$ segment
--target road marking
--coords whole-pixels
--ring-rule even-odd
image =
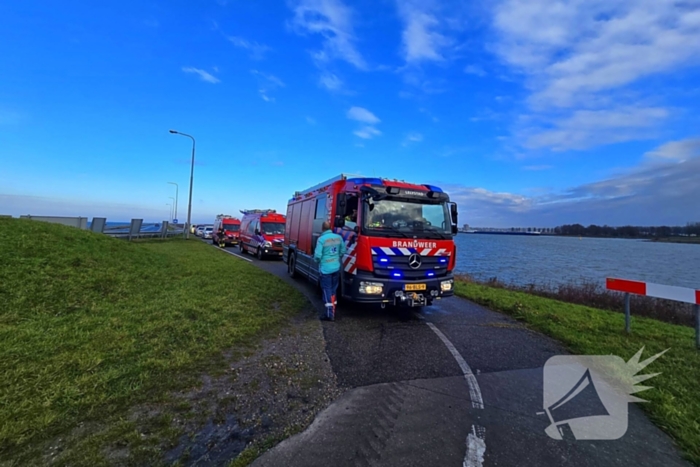
[[[225,248],[221,248],[219,247],[218,249],[227,253],[231,255],[244,260],[252,263],[254,261],[251,259],[247,258],[240,255],[227,250]],[[211,246],[215,248],[217,248],[216,247],[213,243]],[[204,240],[203,241],[205,243],[209,243]]]
[[[468,386],[473,409],[484,409],[483,398],[477,381],[471,369],[459,352],[449,340],[434,324],[427,321],[424,317],[417,313],[413,313],[417,318],[423,321],[427,324],[446,346],[457,362],[462,371]],[[486,450],[485,437],[485,428],[477,425],[472,425],[471,430],[466,441],[466,451],[463,463],[463,467],[482,467]]]
[[[426,321],[426,323],[442,341],[446,346],[457,362],[467,382],[472,403],[472,408],[483,409],[484,407],[481,392],[477,381],[470,367],[458,351],[445,335],[432,323]]]
[[[249,262],[253,262],[251,259],[247,258],[244,257],[238,254],[223,249],[221,250],[231,255],[239,258]]]
[[[463,467],[480,467],[483,465],[485,450],[486,452],[485,437],[485,429],[482,427],[477,427],[472,424],[472,431],[467,438],[467,449],[463,465]]]

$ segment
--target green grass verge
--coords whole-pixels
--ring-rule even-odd
[[[123,416],[131,405],[164,397],[167,392],[193,382],[187,378],[217,367],[223,360],[223,350],[251,343],[301,310],[305,302],[301,295],[276,277],[196,241],[180,240],[129,242],[64,226],[16,219],[0,219],[0,418],[0,459],[24,465],[28,450],[56,436],[66,434],[80,422]],[[72,456],[94,465],[101,462],[97,446],[89,456]]]
[[[670,243],[677,243],[696,244],[700,244],[700,237],[664,237],[657,240],[651,240],[656,241]]]
[[[589,355],[602,355],[613,354],[628,360],[644,345],[643,359],[666,349],[671,349],[647,368],[647,373],[663,373],[645,384],[654,388],[636,395],[650,402],[640,404],[654,422],[675,439],[690,460],[700,466],[700,351],[695,348],[694,329],[661,322],[649,318],[632,317],[630,335],[624,332],[624,314],[591,308],[504,289],[469,283],[457,282],[456,294],[494,310],[503,312],[525,322],[531,328],[563,342],[573,353]]]

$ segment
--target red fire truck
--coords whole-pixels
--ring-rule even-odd
[[[222,245],[225,247],[231,245],[236,245],[239,243],[241,222],[240,219],[227,215],[221,214],[216,217],[213,227],[212,238],[212,244]],[[223,227],[224,235],[220,237],[219,232]]]
[[[240,249],[242,253],[248,252],[254,254],[261,260],[270,257],[282,257],[282,246],[285,230],[285,216],[277,213],[272,209],[261,210],[257,209],[254,210],[241,210],[240,212],[244,215],[242,220]]]
[[[406,183],[401,181],[342,175],[298,193],[288,202],[283,252],[283,257],[291,277],[303,276],[316,283],[321,279],[317,265],[313,260],[313,252],[324,221],[330,222],[334,231],[342,236],[346,243],[347,252],[342,261],[339,296],[355,302],[416,306],[430,305],[432,301],[453,295],[455,258],[456,249],[453,237],[457,232],[457,207],[439,187]]]

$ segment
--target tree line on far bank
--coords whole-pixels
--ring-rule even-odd
[[[603,226],[592,224],[586,227],[580,224],[570,224],[555,227],[553,233],[560,235],[582,236],[593,237],[628,238],[644,238],[646,237],[659,238],[687,236],[696,236],[700,237],[700,222],[688,223],[684,226],[627,226],[613,227],[605,225]]]

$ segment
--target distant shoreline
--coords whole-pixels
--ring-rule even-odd
[[[652,242],[673,243],[690,244],[700,244],[700,236],[696,237],[673,237],[657,238],[647,239],[647,241]]]
[[[468,232],[462,231],[458,232],[462,234],[483,234],[506,235],[537,236],[557,237],[580,238],[613,239],[640,240],[647,242],[675,243],[686,244],[700,244],[700,236],[692,237],[677,236],[671,237],[661,237],[657,238],[653,237],[622,237],[602,236],[580,235],[571,235],[548,233],[520,232],[502,231],[472,231]]]

